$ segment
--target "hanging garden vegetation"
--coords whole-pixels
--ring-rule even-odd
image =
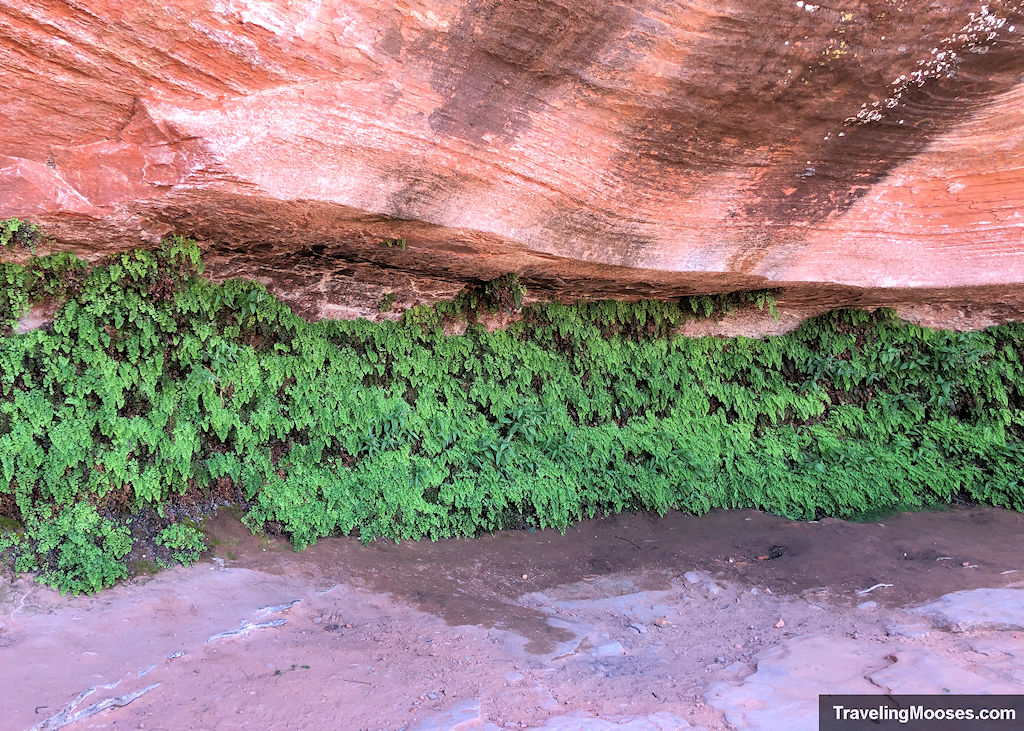
[[[626,510],[705,512],[712,508],[752,507],[796,518],[855,517],[866,512],[927,506],[961,499],[1020,509],[1024,504],[1023,325],[1015,324],[969,333],[929,330],[900,321],[892,312],[837,311],[814,319],[788,335],[758,339],[684,338],[673,333],[686,318],[715,316],[730,307],[774,305],[770,292],[751,292],[670,302],[534,304],[508,329],[491,333],[474,324],[458,337],[441,333],[446,318],[469,318],[479,310],[521,307],[522,287],[511,274],[439,305],[408,310],[401,321],[303,321],[258,284],[234,280],[218,286],[198,275],[201,265],[195,244],[176,237],[158,250],[120,254],[91,269],[67,254],[38,258],[27,265],[0,264],[5,291],[0,303],[0,513],[6,519],[0,551],[63,591],[94,591],[126,575],[137,515],[159,515],[167,502],[231,484],[252,529],[284,532],[299,549],[327,535],[356,534],[365,540],[437,538],[526,526],[563,528],[579,518]],[[195,525],[163,519],[157,541],[187,563],[199,556],[203,539]],[[20,334],[12,326],[31,303],[45,297],[62,303],[51,326]]]

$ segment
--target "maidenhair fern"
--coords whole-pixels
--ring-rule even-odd
[[[203,494],[227,483],[244,497],[249,527],[283,531],[301,548],[326,535],[355,534],[364,539],[438,538],[520,526],[563,528],[582,517],[630,509],[702,511],[747,506],[797,518],[840,517],[968,499],[1021,510],[1024,503],[1024,325],[1012,324],[969,334],[930,330],[901,321],[891,312],[836,311],[813,319],[788,335],[758,339],[683,338],[675,333],[685,321],[748,306],[775,309],[771,291],[695,297],[678,301],[537,303],[503,332],[472,326],[478,311],[521,309],[523,288],[513,274],[467,290],[452,301],[406,311],[400,321],[303,321],[257,283],[237,281],[216,285],[197,276],[201,264],[194,244],[175,238],[158,250],[124,253],[91,270],[67,255],[0,266],[5,292],[0,302],[0,483],[0,507],[21,526],[0,536],[0,547],[24,569],[65,590],[92,592],[125,576],[133,516],[156,512],[182,493]],[[196,528],[165,520],[156,540],[183,562],[195,561],[204,544]],[[52,326],[14,335],[12,325],[31,303],[45,296],[60,304]],[[454,317],[470,320],[464,336],[445,336],[441,327]]]

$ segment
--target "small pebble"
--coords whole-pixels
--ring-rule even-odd
[[[784,620],[780,618],[774,625],[775,628],[779,629],[784,628],[785,624]]]

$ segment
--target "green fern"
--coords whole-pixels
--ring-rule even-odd
[[[756,508],[796,518],[855,517],[876,511],[917,508],[966,498],[1018,510],[1024,507],[1024,323],[968,333],[929,330],[901,321],[889,310],[828,312],[784,336],[753,339],[686,338],[676,334],[685,321],[751,306],[777,313],[772,290],[698,296],[675,301],[540,303],[522,307],[523,287],[513,274],[468,288],[453,300],[406,310],[400,321],[303,321],[259,284],[236,280],[217,285],[200,277],[202,263],[196,245],[175,237],[156,250],[120,253],[92,270],[66,254],[0,266],[5,334],[0,337],[0,490],[19,529],[0,534],[0,553],[64,591],[95,591],[123,577],[134,538],[126,522],[139,511],[158,512],[184,491],[208,500],[226,484],[244,501],[247,526],[284,531],[299,548],[328,535],[356,534],[365,540],[447,537],[522,526],[563,528],[581,518],[625,510],[705,512],[713,508]],[[152,538],[185,564],[196,560],[204,545],[197,529],[176,522]],[[9,330],[21,313],[45,296],[60,304],[52,327],[15,335]],[[473,324],[484,310],[522,311],[507,330],[491,332]],[[452,318],[470,323],[463,336],[446,336],[441,327]]]

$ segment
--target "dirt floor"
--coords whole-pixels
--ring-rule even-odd
[[[63,597],[22,577],[0,581],[0,728],[288,729],[549,729],[816,728],[816,693],[849,689],[853,692],[942,692],[1024,692],[1024,603],[1011,593],[953,595],[981,598],[982,612],[1003,602],[1010,608],[996,621],[961,624],[911,609],[956,591],[1024,587],[1024,515],[995,509],[975,507],[888,516],[876,523],[796,522],[751,511],[716,511],[702,517],[625,515],[582,522],[566,531],[504,532],[478,539],[396,544],[333,538],[297,554],[283,541],[252,537],[229,510],[210,520],[214,551],[195,566],[138,578],[92,597]],[[765,706],[786,706],[788,715],[763,713]]]

